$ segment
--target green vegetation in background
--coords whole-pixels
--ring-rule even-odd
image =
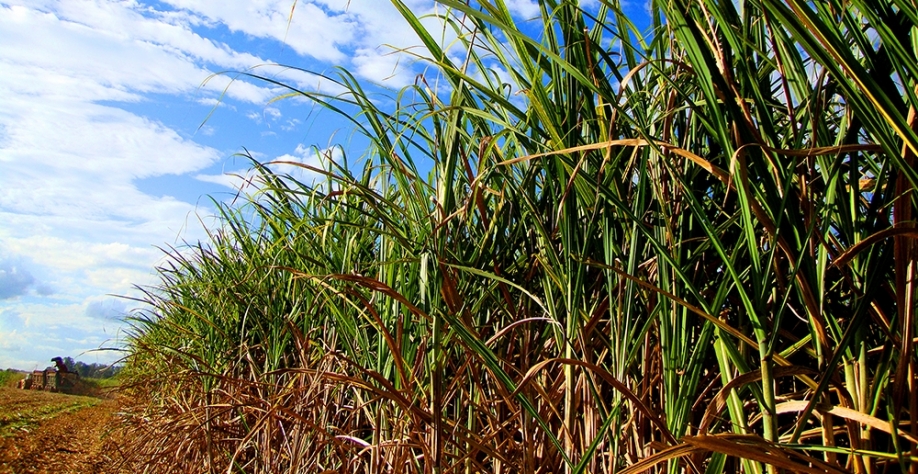
[[[115,388],[119,386],[120,380],[118,376],[106,378],[100,378],[88,377],[80,379],[85,383],[96,388],[106,389]]]
[[[15,387],[19,380],[25,379],[25,373],[20,372],[16,370],[10,369],[6,369],[0,372],[0,387]]]
[[[383,109],[346,70],[327,78],[348,92],[332,97],[269,81],[348,117],[372,142],[359,161],[330,150],[319,168],[294,163],[322,177],[310,186],[258,165],[257,189],[241,204],[218,204],[222,221],[207,241],[169,250],[159,286],[146,290],[151,310],[136,314],[124,380],[137,403],[126,419],[138,458],[151,472],[723,472],[872,472],[916,469],[918,440],[916,354],[914,214],[918,10],[909,1],[841,2],[675,0],[651,4],[652,30],[637,32],[613,0],[587,13],[574,1],[543,0],[538,33],[521,33],[504,2],[440,0],[443,44],[400,0],[392,0],[424,42],[432,71],[396,94],[394,107]],[[417,171],[426,162],[434,163],[429,177]]]
[[[122,368],[120,365],[92,363],[86,363],[82,361],[74,361],[74,359],[68,356],[63,358],[63,362],[70,371],[78,373],[83,378],[89,378],[108,379],[116,376]]]

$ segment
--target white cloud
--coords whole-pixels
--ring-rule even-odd
[[[160,124],[114,108],[85,103],[80,110],[44,101],[28,109],[11,110],[16,106],[0,111],[0,119],[7,132],[5,143],[0,152],[7,160],[4,170],[6,185],[0,189],[0,209],[22,213],[64,216],[79,216],[92,219],[108,216],[140,221],[148,220],[151,213],[158,214],[168,210],[184,213],[189,210],[187,205],[149,196],[139,192],[131,182],[136,179],[167,174],[181,174],[201,169],[215,162],[221,155],[215,150],[203,147],[180,137],[176,132]]]
[[[308,1],[272,0],[251,0],[216,2],[205,0],[168,0],[169,4],[201,15],[209,21],[223,24],[231,30],[257,37],[284,41],[299,54],[328,62],[341,62],[345,57],[339,46],[350,42],[356,26],[350,16],[337,11],[327,11]],[[304,18],[309,22],[290,21],[292,12],[293,19]]]
[[[127,315],[137,306],[137,303],[123,299],[119,299],[108,297],[94,297],[84,301],[84,312],[88,317],[105,321],[118,321],[122,319]]]
[[[213,107],[227,107],[233,110],[237,110],[234,106],[226,104],[227,103],[216,98],[208,97],[203,98],[199,98],[196,102],[202,105]]]
[[[220,94],[230,98],[253,104],[260,105],[265,103],[284,92],[281,88],[270,88],[253,84],[253,83],[242,79],[242,77],[239,73],[231,72],[217,73],[208,75],[201,84],[201,90]]]
[[[325,169],[325,162],[330,159],[339,160],[343,159],[339,148],[331,148],[319,150],[299,144],[292,153],[283,154],[263,163],[276,174],[291,177],[303,184],[312,184],[316,179],[320,179],[323,175],[309,168]],[[254,194],[260,187],[260,182],[254,170],[239,170],[217,175],[200,174],[196,176],[198,180],[222,185],[247,194]]]
[[[194,87],[189,77],[203,78],[193,63],[174,56],[152,44],[138,40],[131,41],[112,32],[93,28],[64,20],[51,13],[45,13],[14,6],[0,13],[1,22],[6,39],[0,47],[0,57],[15,69],[28,71],[32,81],[17,81],[18,85],[33,86],[35,93],[53,93],[56,89],[40,87],[51,81],[42,78],[41,72],[50,72],[52,81],[63,76],[70,80],[93,84],[100,87],[84,91],[66,89],[57,93],[72,98],[99,99],[98,92],[103,94],[106,88],[113,89],[112,93],[122,92],[129,83],[132,89],[139,92],[188,90]],[[163,65],[169,65],[170,69],[162,69]],[[44,54],[33,54],[40,50]],[[37,30],[43,34],[33,34]],[[116,63],[120,67],[110,67]]]
[[[414,75],[411,67],[406,67],[404,63],[411,64],[417,61],[405,54],[392,52],[382,53],[378,50],[385,48],[381,47],[374,49],[361,48],[356,51],[353,59],[354,69],[359,75],[378,83],[390,82],[396,84],[408,84],[413,81]]]
[[[70,304],[29,304],[23,303],[17,304],[6,310],[0,311],[0,315],[6,320],[4,325],[12,328],[3,330],[11,332],[16,331],[24,336],[30,333],[41,335],[34,338],[27,337],[19,347],[25,352],[33,348],[27,341],[33,339],[32,343],[37,342],[49,344],[60,352],[66,349],[59,344],[68,339],[85,339],[91,337],[97,342],[95,347],[83,347],[80,351],[95,349],[104,341],[116,337],[118,333],[117,324],[109,322],[111,329],[108,334],[100,333],[94,337],[85,330],[100,323],[86,312],[86,304],[82,302]]]
[[[84,236],[68,238],[40,235],[16,238],[0,237],[0,243],[21,258],[34,263],[32,272],[42,276],[40,285],[36,285],[35,291],[40,297],[26,298],[25,301],[72,302],[96,295],[104,294],[135,295],[134,285],[148,285],[156,281],[152,267],[162,259],[162,253],[150,243],[100,242]],[[127,241],[133,238],[113,232],[115,238]],[[42,294],[41,287],[54,289],[53,294]],[[158,236],[163,237],[164,232],[159,230]],[[143,240],[137,236],[133,240]]]
[[[220,174],[200,174],[195,176],[195,179],[204,182],[218,184],[232,189],[237,190],[246,186],[251,177],[250,173],[243,170],[236,173],[231,172]]]
[[[131,1],[36,1],[0,3],[0,98],[0,177],[0,246],[3,250],[0,283],[4,290],[0,304],[0,365],[25,367],[59,354],[66,355],[93,349],[117,334],[122,324],[111,321],[118,309],[100,294],[136,294],[132,286],[155,283],[153,268],[163,256],[153,245],[203,237],[195,206],[175,199],[144,194],[137,186],[138,179],[200,172],[227,154],[201,144],[161,122],[118,107],[118,102],[142,104],[153,94],[167,95],[189,104],[240,101],[262,106],[280,90],[230,74],[213,75],[213,71],[246,69],[268,61],[204,37],[192,30],[202,24],[202,19],[188,12],[160,12]]]
[[[420,45],[416,35],[389,2],[374,0],[237,0],[214,2],[207,0],[170,0],[179,10],[166,11],[131,0],[11,0],[0,5],[0,159],[0,250],[0,284],[10,295],[0,294],[0,367],[39,364],[51,356],[92,349],[117,334],[120,327],[109,318],[118,308],[101,294],[133,294],[133,285],[155,283],[152,268],[163,256],[153,245],[203,238],[198,208],[160,193],[151,196],[138,188],[138,180],[173,175],[196,176],[199,181],[233,186],[233,178],[212,173],[209,168],[228,153],[197,143],[218,135],[230,125],[210,123],[197,135],[141,113],[162,103],[186,105],[185,116],[203,104],[240,119],[253,105],[262,109],[249,115],[262,127],[278,125],[271,130],[256,130],[269,135],[304,128],[305,121],[268,101],[287,90],[228,71],[243,71],[276,79],[304,90],[318,90],[333,95],[345,93],[344,88],[315,74],[270,64],[278,59],[232,49],[224,40],[246,45],[240,38],[286,41],[271,54],[300,54],[291,62],[333,75],[332,64],[354,69],[360,77],[399,86],[412,82],[417,69],[412,55],[391,50]],[[290,153],[261,151],[279,160],[320,167],[324,159],[341,159],[337,152],[300,146]],[[294,164],[274,164],[271,169],[308,183],[320,175]],[[422,20],[435,37],[451,35],[435,17]],[[429,0],[412,0],[408,5],[421,14],[435,11]],[[303,60],[314,57],[324,64]],[[290,7],[297,4],[291,20]]]
[[[295,119],[288,119],[282,126],[281,124],[281,129],[285,131],[292,131],[296,129],[298,125],[299,125],[303,122],[302,121],[294,118]]]
[[[540,9],[538,3],[532,0],[505,0],[506,5],[513,15],[527,20],[536,17],[540,14]]]
[[[26,294],[35,283],[35,278],[29,271],[21,266],[9,261],[0,261],[0,300],[15,298]]]
[[[83,2],[63,1],[54,5],[54,11],[33,10],[21,5],[0,8],[0,31],[4,31],[4,41],[0,43],[0,57],[7,66],[4,77],[19,76],[13,83],[23,92],[44,96],[63,96],[69,99],[98,100],[140,100],[139,92],[193,93],[213,73],[198,65],[199,60],[221,68],[242,70],[267,61],[246,53],[236,53],[227,47],[195,34],[188,26],[164,22],[161,18],[144,16],[130,4],[107,2]],[[275,94],[268,87],[238,83],[227,93],[240,100],[261,103]],[[230,81],[230,77],[210,81],[210,85],[218,94]]]
[[[414,76],[412,55],[397,51],[404,48],[417,48],[422,44],[414,31],[390,2],[377,0],[236,0],[221,2],[202,0],[168,0],[169,4],[214,23],[224,24],[231,30],[255,37],[281,41],[299,55],[331,64],[347,67],[363,78],[397,87],[409,84]],[[405,3],[419,16],[434,38],[443,38],[443,44],[449,44],[455,35],[449,28],[445,29],[442,21],[430,14],[437,12],[434,2],[427,0],[413,0]],[[513,0],[514,9],[523,12],[532,12],[532,0]],[[297,82],[297,86],[311,85],[313,81]],[[211,52],[208,57],[217,56]]]

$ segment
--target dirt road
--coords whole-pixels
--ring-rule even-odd
[[[113,474],[118,472],[117,467],[118,449],[108,436],[109,424],[116,409],[116,401],[7,388],[0,388],[0,474],[54,473],[69,474]]]

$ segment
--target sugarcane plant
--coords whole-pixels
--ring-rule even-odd
[[[615,1],[542,0],[539,19],[520,24],[503,0],[438,0],[439,36],[401,0],[391,0],[424,46],[402,51],[428,67],[413,83],[381,102],[345,69],[321,75],[344,93],[331,95],[297,88],[254,70],[241,73],[286,89],[285,97],[304,97],[349,120],[367,142],[364,155],[352,158],[341,147],[318,151],[323,165],[253,162],[254,184],[233,203],[214,202],[220,217],[206,241],[168,250],[159,286],[145,289],[147,308],[132,315],[124,430],[134,447],[132,461],[152,472],[582,473],[619,472],[918,472],[918,402],[916,341],[915,156],[917,150],[918,9],[910,0],[804,2],[797,0],[658,0],[650,3],[649,28],[641,31]],[[275,165],[295,166],[319,178],[311,183],[272,171]]]

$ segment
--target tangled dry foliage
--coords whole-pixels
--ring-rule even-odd
[[[328,78],[348,93],[330,97],[250,74],[349,117],[369,142],[360,170],[341,148],[326,152],[320,168],[289,162],[321,178],[307,185],[255,162],[260,178],[244,204],[218,204],[222,220],[205,242],[167,251],[172,260],[160,269],[161,285],[146,290],[150,310],[136,313],[126,374],[134,404],[124,418],[139,472],[592,473],[623,472],[890,472],[918,470],[918,388],[915,383],[916,271],[914,212],[918,11],[911,1],[677,0],[652,2],[650,32],[639,33],[613,0],[586,9],[569,0],[541,1],[541,23],[517,23],[503,1],[439,0],[449,51],[400,0],[392,0],[424,44],[432,71],[394,97],[395,105],[384,110],[346,70]]]

